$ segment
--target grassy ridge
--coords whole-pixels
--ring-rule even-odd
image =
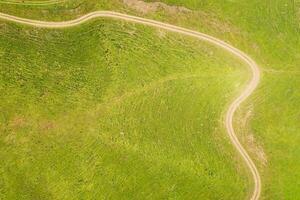
[[[0,125],[0,158],[6,161],[0,165],[0,197],[6,199],[100,199],[160,199],[164,198],[183,199],[207,198],[212,199],[240,199],[247,195],[249,189],[246,174],[224,132],[220,117],[226,105],[242,87],[248,76],[246,68],[230,55],[205,43],[188,38],[126,23],[107,20],[97,20],[82,26],[64,30],[50,30],[30,28],[8,23],[2,23],[0,46],[0,90],[1,94],[0,105],[1,110]]]

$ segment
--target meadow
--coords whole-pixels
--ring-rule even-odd
[[[224,40],[245,51],[259,63],[262,73],[262,80],[258,89],[255,93],[240,110],[235,118],[236,124],[236,128],[239,129],[240,136],[243,143],[256,161],[256,163],[260,168],[260,172],[262,176],[263,188],[262,199],[296,199],[300,198],[300,153],[298,145],[300,141],[300,94],[300,50],[300,1],[294,1],[279,0],[273,1],[222,1],[170,0],[166,0],[167,3],[177,5],[185,6],[193,10],[209,13],[213,13],[224,24],[232,24],[230,25],[239,31],[229,31],[225,32],[215,31],[212,26],[205,31]],[[178,22],[191,27],[196,27],[196,23],[191,22],[192,20],[185,22]],[[199,26],[199,30],[204,29]]]
[[[0,163],[0,198],[5,199],[164,199],[193,199],[197,198],[212,199],[240,199],[248,195],[251,188],[246,170],[239,159],[229,141],[224,130],[222,116],[227,104],[242,90],[249,77],[248,68],[231,55],[206,43],[189,38],[142,26],[110,20],[99,19],[77,27],[67,29],[51,30],[28,27],[1,21],[0,60],[1,119],[0,158],[6,162]]]
[[[57,99],[57,104],[45,106],[41,105],[36,111],[48,116],[50,108],[54,109],[53,114],[56,123],[62,123],[65,127],[71,119],[72,113],[62,120],[57,112],[72,110],[74,121],[68,125],[68,129],[60,129],[54,133],[73,132],[80,129],[82,133],[90,132],[94,134],[98,131],[126,135],[126,131],[121,128],[124,124],[136,134],[143,133],[144,138],[135,138],[129,141],[141,145],[139,150],[153,153],[156,159],[169,162],[164,166],[175,166],[169,163],[189,158],[182,166],[196,167],[203,166],[202,162],[207,162],[205,167],[208,171],[213,170],[216,176],[206,176],[197,168],[197,172],[202,173],[201,178],[197,179],[191,170],[184,175],[174,174],[173,179],[165,175],[171,171],[165,171],[160,175],[154,173],[145,175],[144,180],[136,180],[126,183],[148,183],[155,188],[149,178],[154,175],[167,178],[155,187],[162,188],[180,177],[181,188],[174,186],[177,196],[160,197],[166,191],[156,192],[155,198],[179,198],[198,197],[214,199],[230,199],[234,193],[236,199],[244,199],[251,190],[251,178],[247,178],[247,172],[238,156],[230,145],[222,124],[222,116],[226,106],[247,80],[247,72],[236,60],[214,48],[213,60],[209,60],[210,53],[203,53],[209,46],[198,42],[193,42],[188,38],[180,39],[173,35],[169,36],[171,41],[160,52],[161,46],[149,46],[165,41],[165,37],[157,42],[143,43],[150,39],[143,35],[140,42],[133,36],[132,43],[115,46],[111,57],[105,58],[88,49],[103,38],[88,43],[90,36],[79,44],[74,42],[69,46],[47,46],[49,39],[45,31],[36,33],[42,39],[38,42],[44,41],[43,60],[33,52],[20,60],[20,65],[30,67],[28,63],[37,63],[36,59],[40,59],[40,65],[44,68],[58,59],[59,66],[63,66],[58,71],[85,61],[85,66],[92,66],[92,76],[101,63],[120,62],[116,65],[125,67],[123,74],[131,69],[131,79],[123,79],[101,80],[101,88],[94,87],[96,83],[87,75],[89,82],[79,84],[75,88],[84,86],[84,95],[76,90],[75,94],[69,90],[75,83],[61,83],[62,87],[68,86],[47,103],[53,104],[52,100]],[[29,6],[0,4],[0,11],[30,18],[60,21],[73,18],[94,10],[114,10],[152,18],[204,32],[219,38],[244,51],[257,61],[262,70],[262,81],[257,91],[242,107],[235,117],[236,125],[241,140],[259,167],[262,176],[263,188],[262,199],[294,199],[300,196],[300,181],[299,145],[300,93],[300,56],[299,52],[300,46],[300,2],[283,0],[267,1],[232,1],[162,0],[169,5],[182,6],[190,10],[179,10],[173,7],[159,8],[152,12],[143,12],[135,7],[129,6],[118,0],[100,1],[67,1],[66,3],[46,6]],[[30,36],[26,35],[19,39],[19,33],[6,43],[1,40],[1,49],[14,48],[28,52],[24,44]],[[20,103],[31,98],[25,97],[15,102],[21,95],[14,94],[15,101],[9,100],[10,104],[5,104],[6,114],[15,113],[15,109],[20,109]],[[60,32],[64,44],[71,44],[70,38],[79,37],[80,27]],[[4,56],[1,52],[0,59],[7,59],[6,69],[12,69],[16,62],[15,57]],[[127,54],[131,46],[145,47],[147,52],[135,51]],[[147,70],[147,77],[142,69],[135,66],[155,66],[154,70]],[[104,43],[110,47],[124,35],[117,37],[114,30],[115,40]],[[89,67],[85,67],[76,75],[79,80]],[[53,54],[46,54],[51,51],[61,53],[61,57],[57,56],[49,60]],[[151,37],[151,41],[157,41],[156,33],[151,32],[147,37]],[[149,58],[145,65],[145,52],[149,56],[156,55],[158,59]],[[122,47],[128,47],[122,56],[117,51]],[[73,49],[73,57],[66,53],[64,48]],[[1,86],[6,95],[11,93],[7,86]],[[103,111],[102,104],[109,104],[110,109]],[[193,152],[194,157],[190,157],[180,152]],[[137,171],[141,174],[146,168],[142,169],[141,162],[136,162],[141,168]],[[229,66],[237,66],[233,71],[227,71]],[[150,141],[141,141],[149,137],[155,144],[151,145]],[[179,150],[183,145],[193,150]],[[103,85],[111,81],[104,93]],[[39,101],[35,100],[31,105],[36,108]],[[186,71],[179,66],[188,66],[190,70]],[[0,37],[11,36],[10,31],[4,34]],[[198,154],[205,155],[200,163]],[[110,145],[122,143],[116,139]],[[89,125],[79,123],[91,120]],[[161,136],[165,142],[158,145]],[[64,139],[57,137],[60,142],[66,140],[66,133]],[[197,55],[193,53],[190,49],[197,49]],[[85,134],[77,134],[76,137],[85,137]],[[144,34],[145,28],[141,28],[140,34]],[[45,85],[55,84],[49,80]],[[174,149],[167,147],[171,144],[175,145]],[[87,142],[81,142],[80,149]],[[91,111],[84,115],[88,107]],[[45,138],[44,143],[48,142],[50,138]],[[175,156],[167,159],[170,153]],[[34,92],[32,88],[25,93]],[[129,164],[127,174],[131,173]],[[190,139],[192,132],[197,133]],[[32,77],[32,81],[36,81],[37,77]],[[159,86],[159,92],[153,90]],[[114,132],[114,127],[118,127],[118,131]],[[99,74],[108,73],[100,70]],[[187,177],[194,177],[189,182]],[[67,64],[64,56],[69,58]],[[191,145],[194,141],[197,148]],[[136,158],[140,158],[140,154],[136,154]],[[16,26],[9,24],[4,27]],[[120,23],[122,29],[125,23]],[[10,80],[13,85],[16,80]],[[37,122],[37,116],[32,121]],[[63,100],[64,104],[58,105]],[[78,119],[79,114],[83,119]],[[75,123],[79,128],[74,128]],[[138,81],[147,82],[142,84]]]

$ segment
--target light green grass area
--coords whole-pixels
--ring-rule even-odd
[[[257,61],[262,68],[262,81],[259,88],[248,102],[244,105],[235,118],[236,124],[242,137],[242,140],[260,168],[263,184],[262,199],[296,199],[300,198],[300,162],[300,154],[298,145],[300,140],[300,95],[300,66],[300,1],[277,0],[273,1],[217,1],[177,0],[165,0],[164,2],[174,5],[178,5],[185,6],[197,12],[204,12],[213,15],[225,25],[229,24],[232,29],[226,32],[226,26],[224,26],[223,31],[216,31],[215,26],[208,24],[205,29],[198,21],[205,21],[205,19],[198,17],[188,19],[190,20],[179,19],[174,23],[182,24],[199,29],[230,42],[246,52]]]
[[[259,89],[238,114],[236,117],[237,126],[242,129],[240,132],[243,136],[244,143],[248,146],[249,151],[251,152],[257,163],[261,165],[261,172],[264,185],[264,198],[269,199],[297,199],[300,195],[299,184],[300,152],[299,146],[300,138],[299,133],[300,127],[299,122],[300,112],[299,114],[300,102],[300,90],[299,86],[300,82],[300,73],[287,72],[270,72],[265,74]],[[241,123],[239,122],[247,119],[248,123]],[[248,136],[254,136],[255,140]]]
[[[0,104],[0,157],[2,161],[0,165],[0,199],[6,199],[242,199],[249,194],[251,187],[246,171],[230,143],[224,130],[222,116],[228,103],[240,92],[249,77],[247,67],[222,50],[196,40],[141,26],[108,20],[97,20],[81,26],[68,29],[54,30],[36,29],[10,23],[1,23],[0,40],[0,91],[1,95]]]
[[[243,0],[239,1],[209,0],[163,0],[166,4],[187,7],[191,12],[172,12],[167,9],[159,9],[155,12],[142,13],[131,7],[124,5],[121,0],[100,1],[78,1],[74,0],[61,4],[46,6],[0,5],[0,11],[36,19],[55,20],[61,20],[70,19],[95,10],[113,10],[152,18],[204,32],[219,38],[239,48],[249,54],[262,68],[262,80],[258,89],[252,97],[244,104],[235,117],[236,127],[243,143],[254,159],[260,170],[262,176],[263,188],[262,199],[294,199],[300,196],[300,177],[299,150],[298,146],[300,138],[300,129],[299,125],[300,113],[299,96],[300,86],[299,82],[300,70],[300,56],[299,52],[300,46],[300,4],[299,0],[295,1],[283,0],[265,1],[257,0],[249,1]],[[251,189],[251,181],[241,185],[249,193]],[[224,190],[230,190],[225,185]],[[227,108],[224,103],[222,109]],[[184,60],[189,63],[189,58]],[[224,140],[227,140],[224,132]],[[219,120],[222,114],[219,113]],[[197,62],[199,66],[201,62]]]

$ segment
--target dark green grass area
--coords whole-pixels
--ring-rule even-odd
[[[222,50],[196,40],[136,25],[108,20],[97,20],[81,26],[63,30],[48,30],[31,28],[8,23],[1,23],[0,40],[0,114],[0,159],[5,162],[0,163],[0,198],[5,199],[231,199],[242,199],[248,194],[251,187],[245,170],[229,141],[223,127],[222,116],[226,106],[243,87],[249,77],[247,67]]]

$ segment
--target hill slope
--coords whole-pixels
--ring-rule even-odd
[[[1,165],[2,179],[2,197],[11,199],[52,198],[56,199],[89,198],[124,198],[128,199],[151,198],[214,198],[239,199],[246,195],[248,189],[243,170],[236,168],[240,165],[225,134],[220,120],[224,107],[240,89],[247,79],[247,70],[235,59],[226,53],[207,44],[187,38],[139,26],[107,20],[97,20],[81,27],[64,30],[43,30],[5,23],[1,36],[1,84],[3,99],[1,99],[2,117],[1,155],[7,162]]]
[[[300,161],[298,144],[300,140],[300,128],[299,124],[300,112],[300,81],[300,56],[299,52],[300,44],[300,18],[299,14],[300,8],[300,1],[293,1],[277,0],[272,2],[264,1],[197,1],[165,0],[164,2],[180,6],[185,6],[192,10],[215,14],[220,21],[226,22],[231,24],[238,28],[239,32],[230,31],[220,33],[212,28],[207,31],[212,35],[215,35],[233,44],[251,55],[259,64],[263,69],[262,81],[260,87],[236,117],[236,128],[240,129],[241,137],[250,152],[252,152],[252,157],[256,159],[256,163],[261,166],[260,171],[262,175],[263,187],[262,199],[296,199],[300,197]],[[188,22],[178,22],[181,24],[186,24],[191,27],[196,25],[191,18]],[[204,21],[197,17],[193,19],[196,20]]]
[[[164,0],[169,6],[160,6],[147,12],[126,1],[89,1],[82,2],[74,1],[47,6],[0,5],[0,11],[32,18],[50,20],[59,20],[70,19],[91,11],[101,9],[116,10],[140,15],[199,30],[222,39],[240,48],[252,56],[262,66],[263,76],[260,88],[244,107],[236,117],[236,128],[240,129],[241,137],[259,166],[263,177],[263,198],[270,199],[292,199],[300,195],[299,186],[299,153],[297,145],[299,141],[299,96],[299,67],[300,63],[299,50],[300,43],[299,38],[299,1],[292,1],[278,0],[270,2],[257,0],[253,1],[230,1]],[[243,183],[246,189],[248,183]]]

